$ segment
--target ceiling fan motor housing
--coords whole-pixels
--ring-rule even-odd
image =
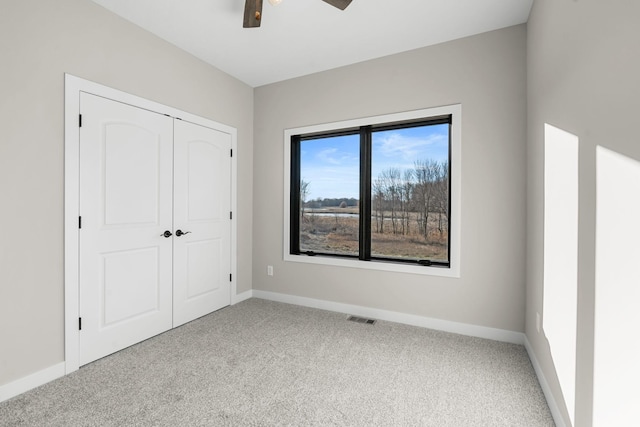
[[[263,0],[245,0],[245,4],[243,24],[243,28],[251,28],[260,27],[262,15]],[[344,10],[350,4],[352,0],[321,0],[339,9]]]
[[[260,27],[262,12],[263,0],[246,0],[245,4],[243,24],[243,28],[251,28]]]

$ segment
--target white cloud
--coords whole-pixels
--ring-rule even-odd
[[[316,159],[329,164],[336,165],[342,165],[346,163],[348,164],[359,161],[357,157],[355,159],[352,154],[347,152],[341,151],[337,148],[334,147],[319,151],[316,155]]]
[[[395,160],[404,164],[413,163],[416,159],[434,158],[437,160],[442,160],[446,159],[448,144],[447,136],[440,134],[431,134],[427,136],[406,136],[396,132],[391,132],[384,135],[380,136],[374,140],[374,153],[382,155],[386,159],[378,159],[385,163],[391,160]]]

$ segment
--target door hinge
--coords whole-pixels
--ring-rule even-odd
[[[79,114],[79,127],[82,127],[82,114]]]
[[[82,225],[81,220],[81,216],[79,216],[78,226],[80,230]]]
[[[232,274],[228,275],[230,276],[230,282],[232,282]]]
[[[230,157],[233,157],[233,149],[230,149]]]
[[[230,211],[230,220],[234,219],[233,218],[232,215],[232,211]]]
[[[83,318],[79,317],[79,323],[78,321],[79,330],[82,330],[82,319]]]

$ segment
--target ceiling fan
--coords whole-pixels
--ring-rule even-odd
[[[243,27],[246,28],[260,27],[262,15],[262,10],[263,0],[245,0]],[[352,0],[322,0],[322,1],[342,10],[343,10],[350,4]],[[279,4],[282,0],[268,0],[271,4],[275,5]]]

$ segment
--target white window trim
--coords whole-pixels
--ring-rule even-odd
[[[349,120],[288,129],[284,130],[284,178],[283,193],[284,197],[283,248],[283,261],[354,268],[456,278],[460,278],[461,222],[461,120],[462,109],[460,104],[452,105]],[[295,135],[330,131],[341,129],[440,116],[447,115],[452,115],[451,134],[451,156],[450,160],[451,180],[450,194],[451,200],[451,206],[449,230],[450,236],[450,267],[409,265],[398,263],[379,261],[368,261],[320,256],[294,255],[290,254],[290,197],[291,136]]]

